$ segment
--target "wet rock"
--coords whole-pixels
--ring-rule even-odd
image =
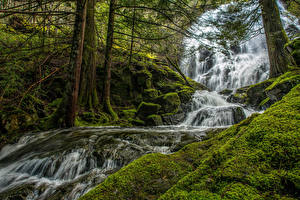
[[[211,127],[216,126],[226,126],[238,123],[243,120],[246,119],[246,115],[241,107],[233,106],[229,106],[231,107],[221,107],[217,109],[215,108],[213,109],[209,108],[203,109],[198,112],[196,116],[193,120],[192,125],[197,126],[207,126]]]
[[[162,119],[160,115],[151,115],[147,117],[146,121],[145,121],[147,126],[159,126],[163,125]]]
[[[298,75],[297,75],[282,81],[276,81],[269,87],[266,90],[267,97],[269,97],[271,101],[275,101],[274,102],[281,100],[283,96],[287,94],[290,90],[298,84],[300,83],[300,74]]]
[[[183,113],[180,113],[172,115],[163,115],[162,118],[165,125],[174,125],[179,124],[183,122],[186,116],[185,113],[181,112]]]
[[[228,96],[229,95],[234,91],[229,89],[228,89],[224,89],[226,90],[221,90],[223,91],[219,92],[219,94]]]
[[[248,106],[258,110],[262,109],[262,106],[261,108],[260,103],[268,97],[265,91],[266,88],[271,85],[273,81],[272,80],[268,80],[251,86],[244,87],[239,89],[233,94],[229,96],[227,100],[228,102],[244,104]]]

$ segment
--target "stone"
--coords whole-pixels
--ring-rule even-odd
[[[177,93],[173,92],[175,93],[168,93],[164,95],[159,96],[155,101],[157,104],[161,105],[162,108],[161,113],[173,113],[173,114],[177,113],[178,110],[181,103],[180,99]]]
[[[138,107],[137,112],[137,116],[142,119],[146,119],[148,117],[146,116],[158,114],[159,109],[160,111],[161,106],[157,104],[152,103],[142,102]]]
[[[163,125],[162,119],[160,115],[151,115],[147,117],[146,121],[145,121],[147,126],[159,126]]]

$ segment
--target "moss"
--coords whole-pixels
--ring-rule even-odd
[[[151,84],[152,75],[149,71],[145,70],[140,71],[136,72],[136,78],[138,86],[139,86],[149,89],[147,88],[151,88],[151,86],[152,82]]]
[[[137,119],[135,119],[129,118],[129,122],[136,126],[145,126],[146,124],[143,120]]]
[[[294,50],[292,53],[292,55],[294,59],[298,66],[300,66],[300,49],[296,49],[298,50]]]
[[[82,199],[174,199],[295,199],[299,198],[300,169],[299,165],[300,127],[300,84],[291,90],[282,100],[274,104],[262,114],[256,114],[205,141],[188,145],[172,155],[153,154],[142,157],[108,178],[101,184],[87,194]]]
[[[187,88],[189,89],[184,89],[179,91],[178,94],[179,97],[181,102],[183,103],[187,103],[191,100],[193,95],[195,92],[195,90],[191,88]]]
[[[298,70],[294,70],[296,71],[291,71],[284,74],[276,79],[275,80],[270,86],[266,88],[266,91],[269,91],[273,89],[279,85],[284,84],[288,82],[289,82],[294,85],[293,86],[293,87],[300,83],[300,71]]]
[[[137,112],[137,116],[141,118],[141,119],[145,119],[148,116],[154,114],[158,114],[158,112],[161,107],[161,106],[157,104],[151,103],[142,102],[138,107]]]
[[[109,115],[107,113],[101,112],[97,113],[91,112],[84,112],[80,114],[76,117],[75,124],[77,126],[97,126],[104,125],[110,121]]]
[[[158,98],[158,91],[155,89],[146,89],[145,91],[144,89],[143,98],[144,100],[149,101],[150,101],[156,98],[157,96]]]
[[[140,159],[133,162],[116,173],[112,175],[101,184],[79,199],[81,200],[92,199],[139,199],[156,199],[169,188],[173,184],[179,180],[179,178],[185,175],[192,170],[191,165],[182,159],[177,157],[159,154],[149,154]]]
[[[130,109],[128,110],[122,110],[121,113],[121,117],[129,119],[127,118],[134,118],[137,112],[137,110],[135,109]]]
[[[267,103],[268,105],[268,103],[270,100],[270,98],[268,97],[262,101],[259,105],[260,107],[264,107]]]
[[[162,119],[160,115],[151,115],[147,117],[146,120],[146,125],[151,126],[158,126],[163,125]]]
[[[178,109],[181,103],[180,99],[177,93],[168,93],[164,95],[162,95],[160,96],[155,99],[155,102],[159,104],[162,108],[161,113],[177,113],[178,111]]]

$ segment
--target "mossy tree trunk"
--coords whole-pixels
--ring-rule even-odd
[[[113,37],[114,31],[114,24],[115,12],[116,0],[110,0],[110,4],[109,15],[107,31],[107,37],[105,53],[105,60],[104,64],[105,72],[105,76],[103,93],[102,102],[103,102],[105,111],[111,114],[114,120],[117,120],[118,118],[117,114],[114,111],[111,106],[110,99],[110,94],[111,76],[112,56]]]
[[[284,30],[283,26],[281,22],[279,10],[275,0],[260,0],[260,4],[262,11],[262,15],[264,28],[267,41],[268,51],[270,63],[270,74],[269,78],[277,77],[289,70],[288,69],[288,66],[291,62],[291,57],[288,52],[283,46],[288,42],[288,38]]]
[[[95,45],[96,38],[95,23],[95,8],[96,0],[87,0],[88,5],[87,6],[87,12],[86,21],[85,34],[84,43],[83,56],[81,70],[81,76],[79,96],[79,102],[80,106],[82,106],[87,109],[93,110],[94,107],[98,105],[98,98],[96,88],[96,65],[95,52],[96,54]]]

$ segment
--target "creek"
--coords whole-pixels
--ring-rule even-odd
[[[208,87],[212,91],[197,91],[194,95],[186,119],[180,125],[144,128],[98,127],[84,127],[50,131],[38,133],[26,133],[16,144],[4,146],[0,153],[0,199],[13,199],[21,196],[28,200],[59,199],[75,200],[100,183],[109,175],[143,155],[150,153],[158,153],[169,154],[178,150],[187,144],[199,141],[204,137],[207,131],[219,128],[225,128],[239,122],[249,116],[255,111],[238,104],[230,103],[226,101],[227,96],[217,93],[225,89],[234,90],[244,86],[254,84],[267,79],[269,68],[268,58],[264,34],[262,33],[245,42],[227,49],[211,50],[199,48],[200,44],[217,45],[206,39],[194,39],[188,38],[184,39],[186,53],[191,52],[191,49],[198,49],[189,57],[182,59],[181,66],[185,74]],[[201,35],[203,31],[214,31],[206,25],[207,18],[219,18],[222,10],[227,9],[227,4],[218,9],[209,11],[202,15],[191,29],[195,34]],[[300,29],[292,16],[285,12],[284,8],[280,3],[280,7],[285,28],[299,31]],[[259,22],[257,26],[262,26]]]

